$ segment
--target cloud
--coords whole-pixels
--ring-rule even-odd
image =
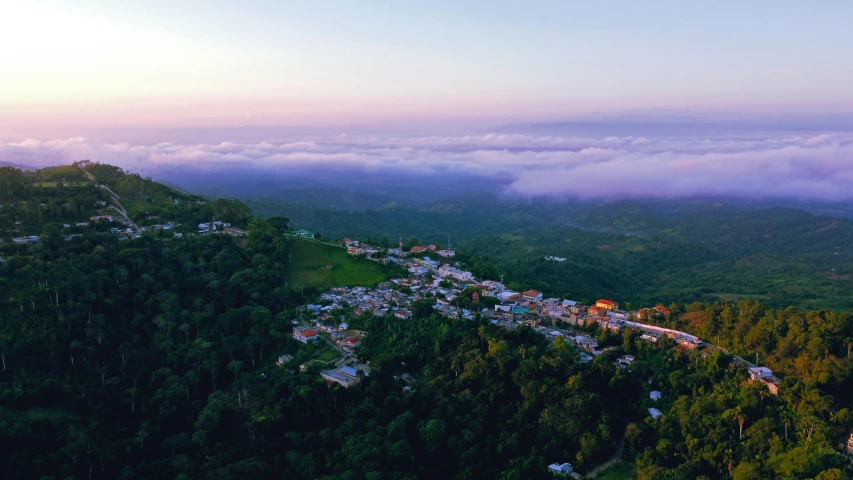
[[[606,137],[594,138],[500,134],[457,136],[361,136],[341,135],[307,138],[287,143],[253,143],[185,144],[165,143],[150,145],[93,142],[84,138],[0,144],[0,161],[39,166],[61,164],[83,159],[110,163],[144,174],[180,170],[217,172],[238,166],[277,172],[321,172],[327,170],[356,170],[368,175],[415,175],[419,177],[461,175],[506,179],[508,193],[530,196],[578,197],[582,198],[724,196],[840,200],[853,198],[853,135],[837,134],[766,136],[753,135],[685,138]]]

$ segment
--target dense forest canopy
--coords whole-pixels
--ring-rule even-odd
[[[38,172],[0,168],[0,226],[5,233],[0,249],[0,466],[5,478],[355,479],[478,478],[524,479],[549,478],[548,464],[568,461],[582,474],[619,452],[640,479],[843,479],[853,475],[850,462],[834,450],[853,426],[853,356],[853,317],[830,309],[775,308],[760,300],[687,302],[677,293],[655,300],[642,270],[688,272],[695,261],[712,254],[712,248],[660,240],[652,250],[635,250],[636,244],[611,242],[612,250],[595,248],[565,261],[524,266],[522,241],[500,236],[459,257],[479,274],[507,276],[510,284],[588,300],[637,287],[637,302],[666,301],[671,312],[652,321],[698,335],[748,360],[756,357],[781,377],[778,396],[760,382],[749,382],[744,366],[717,349],[684,350],[667,338],[651,344],[634,331],[587,330],[607,352],[586,363],[562,336],[551,342],[527,326],[505,331],[478,315],[470,321],[435,314],[429,299],[414,305],[412,319],[356,314],[350,305],[329,314],[365,334],[355,356],[372,367],[357,387],[346,389],[321,379],[323,345],[302,345],[292,338],[293,322],[305,320],[304,304],[316,298],[291,284],[295,247],[286,218],[254,219],[244,203],[225,199],[207,201],[107,165],[84,164]],[[92,223],[69,236],[64,224],[89,218],[106,208],[122,204],[138,222],[174,221],[195,229],[197,223],[219,219],[251,230],[248,236],[169,234],[161,230],[124,238]],[[632,280],[610,285],[607,269],[624,268]],[[41,235],[37,243],[9,242],[27,230]],[[628,370],[615,366],[615,358],[624,354],[637,358]],[[599,265],[616,248],[623,262],[611,267]],[[572,241],[595,247],[602,237],[578,237]],[[516,261],[501,260],[498,252],[519,252]],[[416,379],[410,390],[399,381],[404,373]],[[566,237],[537,235],[547,246]],[[455,301],[470,306],[470,287]],[[655,420],[648,413],[651,406],[664,414]]]

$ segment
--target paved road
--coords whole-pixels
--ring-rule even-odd
[[[702,345],[708,348],[716,349],[734,358],[740,362],[740,363],[745,364],[748,368],[752,368],[756,367],[756,365],[742,358],[737,356],[726,350],[707,341],[703,341]]]

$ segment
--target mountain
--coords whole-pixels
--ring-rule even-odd
[[[18,164],[4,161],[0,161],[0,167],[10,167],[15,168],[21,170],[30,171],[35,170],[35,168],[27,165]]]

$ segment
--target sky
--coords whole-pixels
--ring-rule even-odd
[[[811,113],[853,112],[853,62],[848,61],[853,40],[853,3],[846,1],[671,2],[667,1],[445,1],[415,2],[379,1],[182,0],[108,1],[0,0],[0,126],[8,128],[38,125],[45,128],[74,125],[90,127],[140,126],[345,125],[368,123],[474,121],[500,123],[580,114],[654,108],[764,112]]]
[[[41,166],[88,158],[151,173],[168,166],[215,169],[224,165],[250,165],[264,169],[352,167],[366,173],[392,171],[423,175],[461,174],[503,178],[511,193],[530,196],[686,196],[698,194],[835,199],[853,199],[853,63],[851,59],[853,1],[672,2],[668,1],[433,1],[129,0],[0,0],[0,161]]]

